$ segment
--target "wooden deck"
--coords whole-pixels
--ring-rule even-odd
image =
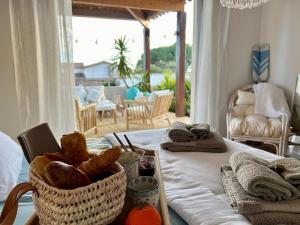
[[[99,118],[97,120],[97,134],[93,133],[92,133],[86,136],[89,137],[101,137],[105,135],[106,134],[114,132],[122,132],[127,131],[126,126],[125,117],[122,117],[121,114],[117,114],[117,122],[115,125],[114,120],[108,113],[107,116],[106,114],[101,122]],[[172,122],[179,121],[187,123],[191,122],[189,117],[177,117],[176,118],[175,113],[169,113],[169,117],[171,121]],[[131,125],[129,131],[138,130],[153,129],[149,126],[139,126]],[[155,125],[156,125],[156,128],[166,128],[169,126],[168,125],[167,121],[157,121]]]

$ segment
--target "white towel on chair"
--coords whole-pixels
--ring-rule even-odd
[[[285,115],[289,118],[290,118],[291,114],[289,107],[287,103],[287,100],[283,91],[283,90],[270,83],[259,83],[255,85],[254,86],[254,90],[256,98],[255,107],[255,114],[258,114],[263,115],[270,118],[277,118],[282,116]]]

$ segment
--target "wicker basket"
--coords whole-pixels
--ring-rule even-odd
[[[48,185],[39,177],[30,171],[29,177],[31,185],[35,187],[37,191],[33,193],[33,200],[39,219],[40,225],[77,224],[92,225],[101,224],[108,224],[114,221],[117,216],[121,213],[124,203],[126,188],[126,176],[123,167],[116,163],[116,173],[105,179],[91,184],[87,186],[78,188],[73,190],[61,190]]]

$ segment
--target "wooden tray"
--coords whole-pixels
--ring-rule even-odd
[[[155,155],[155,176],[159,182],[160,198],[160,213],[162,218],[163,224],[164,225],[171,225],[169,215],[168,208],[166,200],[164,186],[161,173],[159,155],[157,151],[151,151],[147,150],[147,155]],[[119,217],[111,224],[114,225],[121,225],[124,223],[124,219],[126,218],[127,213],[130,209],[130,207],[125,201],[125,205],[123,211]],[[35,211],[25,223],[25,225],[39,225],[39,220],[37,215]]]

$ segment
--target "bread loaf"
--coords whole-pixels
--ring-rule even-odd
[[[78,168],[88,175],[90,177],[96,176],[105,171],[108,170],[119,157],[121,153],[121,149],[119,147],[115,147],[106,150],[100,153],[101,154],[94,155],[88,160],[84,162],[82,162]]]
[[[91,184],[91,182],[87,175],[73,166],[62,162],[57,161],[53,161],[47,165],[45,175],[50,184],[51,185],[58,188],[63,189],[73,189]]]
[[[62,136],[61,141],[62,153],[67,163],[73,165],[78,165],[83,162],[89,159],[89,154],[87,148],[86,141],[84,135],[78,132],[75,132],[70,134],[64,135]]]

